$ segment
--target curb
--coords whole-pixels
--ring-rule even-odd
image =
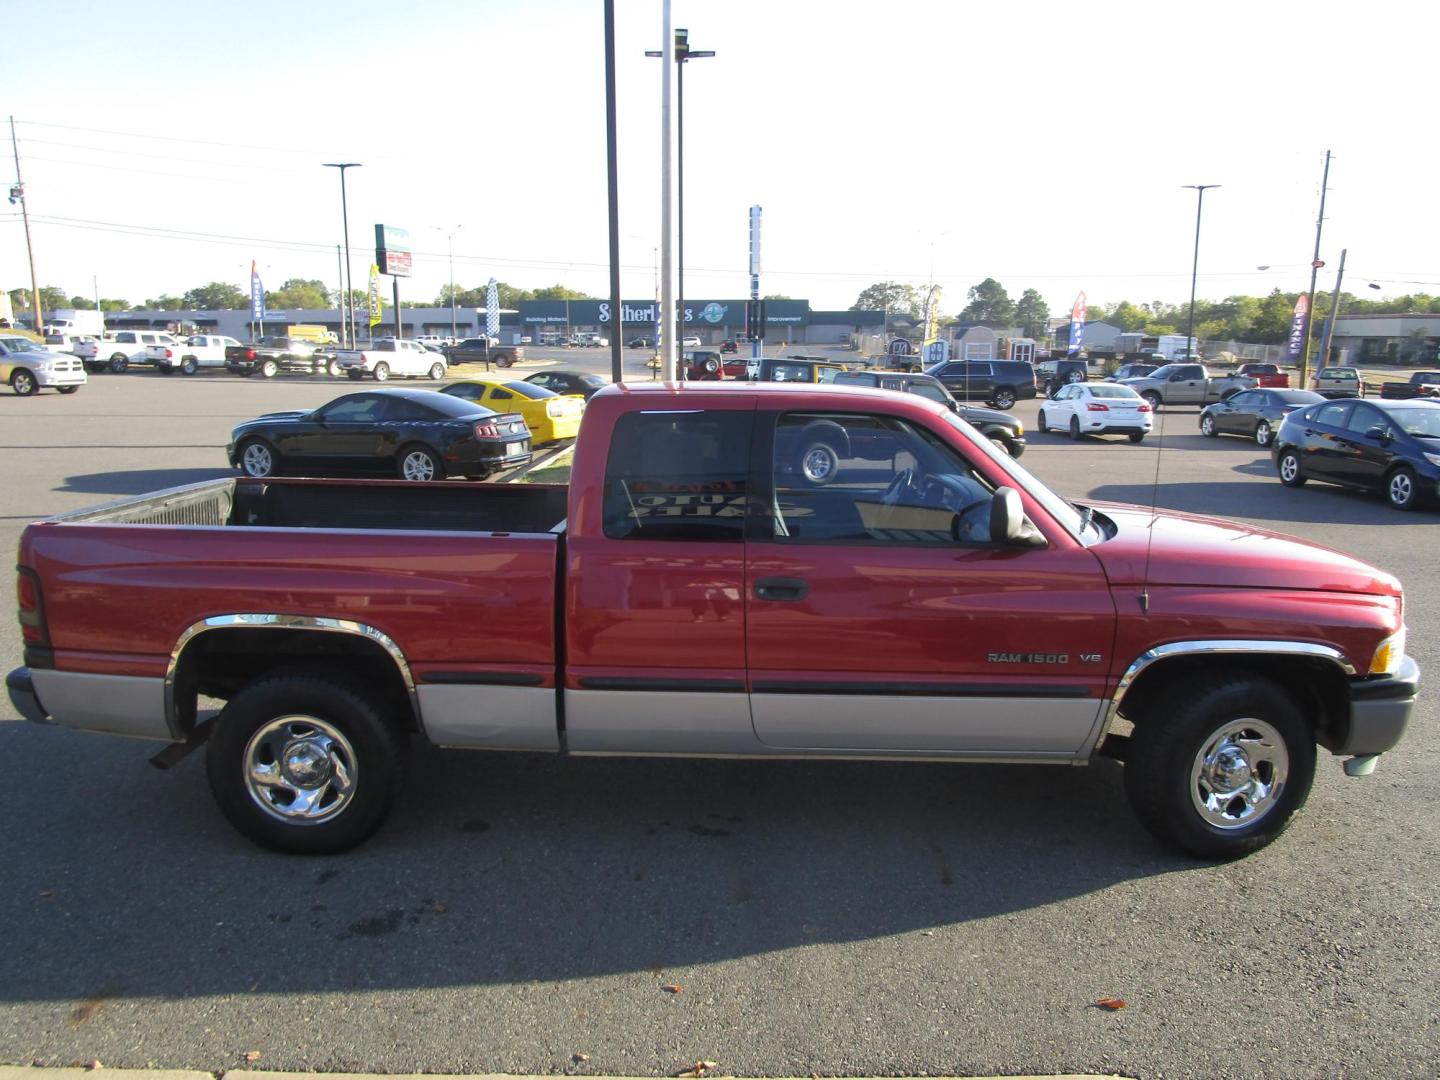
[[[529,1074],[452,1074],[430,1073],[388,1074],[269,1071],[240,1069],[214,1072],[200,1070],[118,1069],[76,1067],[0,1066],[0,1080],[95,1080],[97,1072],[112,1073],[123,1080],[256,1080],[556,1080],[553,1076]],[[1041,1076],[1012,1075],[1004,1077],[958,1077],[928,1076],[925,1080],[1124,1080],[1116,1074],[1048,1074]],[[655,1080],[655,1078],[583,1074],[590,1080]],[[764,1080],[813,1080],[809,1077],[773,1077]],[[716,1080],[744,1080],[717,1073]],[[883,1080],[901,1080],[888,1077]]]

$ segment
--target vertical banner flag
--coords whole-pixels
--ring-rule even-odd
[[[382,318],[382,306],[379,288],[379,268],[377,264],[372,263],[369,274],[368,289],[368,325],[373,327],[379,324]]]
[[[1087,300],[1085,292],[1080,291],[1072,307],[1069,340],[1067,355],[1077,353],[1083,341],[1084,329],[1087,317]]]
[[[265,305],[263,285],[257,270],[256,263],[253,259],[250,279],[251,307],[252,319],[258,322],[263,322],[265,318]]]
[[[486,334],[493,342],[498,336],[500,317],[497,280],[492,277],[487,283],[486,300]]]
[[[1301,294],[1295,305],[1291,328],[1288,339],[1287,360],[1293,362],[1299,359],[1303,350],[1309,304],[1309,297],[1305,294]]]

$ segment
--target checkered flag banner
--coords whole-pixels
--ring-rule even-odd
[[[486,299],[486,332],[488,337],[494,340],[498,335],[500,318],[497,281],[492,277],[487,284]]]

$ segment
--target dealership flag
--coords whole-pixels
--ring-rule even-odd
[[[370,268],[368,290],[368,323],[372,328],[381,322],[382,314],[382,304],[379,287],[379,270],[378,265],[372,263]]]
[[[1306,328],[1309,300],[1307,294],[1301,294],[1295,305],[1291,328],[1288,340],[1287,359],[1292,362],[1298,360],[1303,349],[1306,332]]]
[[[500,316],[498,294],[498,288],[496,280],[492,277],[487,284],[486,299],[486,334],[492,340],[496,339],[498,335]]]
[[[1087,314],[1087,302],[1086,295],[1082,290],[1077,296],[1072,309],[1071,316],[1069,340],[1067,355],[1078,352],[1082,343]]]
[[[252,265],[250,282],[252,319],[258,322],[263,322],[266,314],[263,285],[256,267],[256,262],[252,260]]]

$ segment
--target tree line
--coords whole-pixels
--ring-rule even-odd
[[[1262,344],[1278,344],[1287,340],[1296,303],[1302,293],[1274,290],[1264,297],[1234,295],[1218,301],[1195,300],[1194,335],[1203,340],[1234,340]],[[1026,337],[1045,338],[1050,311],[1036,289],[1028,289],[1014,302],[1000,282],[990,277],[968,290],[966,307],[949,321],[978,324],[998,329],[1017,327]],[[1086,321],[1111,323],[1124,331],[1157,335],[1184,331],[1189,321],[1189,302],[1175,304],[1157,300],[1139,304],[1125,300],[1113,304],[1089,303]],[[861,291],[851,310],[884,310],[917,323],[923,316],[928,287],[887,281],[874,284]],[[1387,299],[1365,298],[1341,291],[1340,306],[1341,314],[1440,313],[1440,296],[1418,293]],[[1312,324],[1317,325],[1329,316],[1332,294],[1316,292]]]

